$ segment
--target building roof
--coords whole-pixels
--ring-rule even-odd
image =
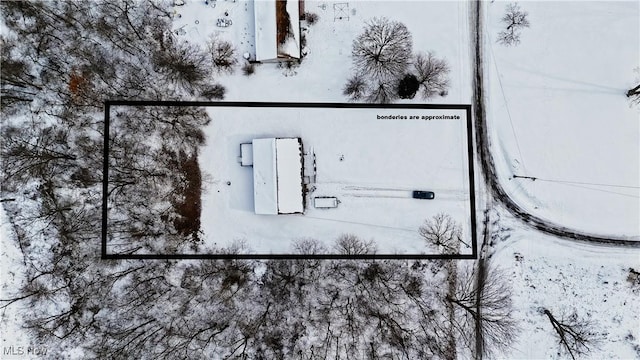
[[[253,167],[254,189],[254,205],[256,214],[278,214],[277,203],[276,154],[275,139],[253,139]]]
[[[303,212],[303,203],[302,172],[301,145],[299,139],[292,139],[276,139],[276,170],[277,178],[278,210],[279,213],[299,213]]]
[[[284,29],[278,29],[277,22],[278,14],[275,0],[254,0],[255,37],[256,61],[273,60],[282,57],[300,58],[300,25],[299,4],[298,0],[286,0],[286,11],[289,15],[291,33],[283,44],[278,44],[278,32]]]
[[[253,166],[254,188],[254,207],[256,214],[283,214],[302,213],[304,209],[302,181],[302,160],[301,143],[299,138],[267,138],[267,139],[253,139]]]

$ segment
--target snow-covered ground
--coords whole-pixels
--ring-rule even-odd
[[[23,328],[23,314],[27,313],[32,309],[23,301],[18,301],[0,310],[0,340],[2,349],[0,353],[0,359],[6,360],[45,359],[50,358],[54,351],[51,347],[32,339],[27,329]],[[0,205],[0,299],[6,300],[25,295],[18,292],[25,281],[25,259],[16,240],[16,234],[10,222],[7,212],[4,207]],[[41,245],[45,247],[49,245],[45,239],[44,232],[39,230],[40,221],[35,221],[25,235],[31,246]],[[64,359],[74,360],[86,358],[84,351],[78,348],[67,348],[60,352]],[[18,200],[26,207],[34,206],[23,198]],[[50,249],[41,249],[45,252]],[[6,305],[3,301],[0,305]]]
[[[501,180],[514,199],[532,213],[567,226],[595,233],[625,235],[640,239],[640,109],[630,107],[624,92],[635,84],[634,68],[640,67],[640,3],[636,1],[618,2],[522,2],[522,9],[529,12],[530,28],[523,29],[520,46],[505,47],[496,43],[495,39],[502,26],[500,22],[506,3],[502,2],[487,3],[487,37],[485,47],[487,82],[490,86],[488,120],[492,131],[493,149]],[[509,179],[514,175],[535,177],[539,180]]]
[[[255,75],[245,76],[238,70],[231,76],[221,76],[217,79],[228,89],[224,100],[260,101],[319,102],[323,101],[340,102],[347,101],[342,91],[348,77],[352,75],[351,52],[353,39],[362,32],[366,22],[374,17],[384,17],[404,23],[412,34],[414,52],[424,52],[433,51],[437,57],[447,59],[451,68],[450,79],[451,85],[448,96],[434,98],[430,103],[469,104],[471,97],[470,65],[469,51],[468,4],[464,2],[448,1],[442,2],[426,1],[305,1],[305,11],[319,15],[319,21],[311,26],[302,21],[303,33],[306,37],[309,54],[303,60],[301,66],[290,71],[278,68],[277,64],[262,64],[257,66]],[[250,1],[226,1],[218,0],[215,8],[205,5],[204,0],[186,0],[186,4],[175,8],[181,17],[175,19],[174,29],[185,29],[179,36],[187,41],[204,46],[211,35],[230,41],[235,45],[239,61],[244,62],[242,55],[246,52],[255,53],[253,42],[254,20]],[[233,23],[230,27],[220,28],[215,26],[215,19],[225,17],[226,10]],[[421,102],[418,97],[411,102]]]
[[[232,41],[240,55],[246,52],[255,55],[255,48],[253,6],[253,1],[235,1],[219,0],[215,1],[195,0],[186,0],[184,4],[173,8],[174,23],[173,32],[181,39],[206,47],[206,43],[213,36]],[[231,20],[231,25],[224,27],[218,26],[218,19]]]
[[[307,113],[292,122],[250,121],[250,111],[236,111],[234,122],[227,122],[220,131],[215,115],[209,128],[208,145],[200,156],[202,167],[215,178],[203,200],[203,229],[210,243],[221,245],[233,240],[248,239],[253,250],[287,252],[292,238],[315,237],[328,241],[345,231],[371,239],[390,239],[379,250],[388,253],[421,253],[426,250],[415,232],[424,219],[439,212],[460,213],[454,217],[469,231],[468,184],[466,172],[465,123],[450,123],[455,129],[435,129],[435,123],[420,122],[414,133],[415,122],[379,122],[374,119],[342,121],[344,111],[337,117],[335,125],[328,126]],[[220,75],[217,80],[227,87],[225,100],[307,102],[346,102],[341,89],[353,71],[350,57],[353,39],[361,33],[367,21],[375,17],[384,17],[404,23],[413,35],[414,52],[432,52],[449,62],[451,87],[448,96],[434,99],[434,103],[469,104],[471,95],[467,4],[463,2],[380,1],[305,1],[305,11],[318,14],[319,20],[313,26],[302,22],[308,53],[298,68],[284,69],[275,64],[258,64],[255,75],[245,76],[239,71],[231,75]],[[261,136],[301,136],[306,147],[314,147],[318,163],[318,181],[311,196],[339,196],[341,203],[337,209],[319,210],[308,206],[305,216],[293,217],[265,218],[252,215],[251,168],[240,168],[236,160],[240,143]],[[180,17],[176,17],[174,29],[186,40],[204,46],[212,35],[235,44],[239,62],[244,64],[243,53],[255,54],[253,35],[254,20],[251,2],[217,1],[215,7],[193,0],[175,8]],[[411,189],[435,190],[437,207],[425,207],[425,202],[408,199]],[[233,25],[224,28],[216,27],[213,20],[221,17],[232,19]],[[209,159],[225,157],[221,164]],[[435,164],[424,154],[434,154]],[[419,171],[413,163],[426,164]]]
[[[209,236],[216,234],[213,242],[246,239],[251,239],[253,249],[289,250],[290,239],[305,237],[335,238],[336,234],[348,232],[367,238],[389,238],[399,245],[383,246],[384,252],[419,253],[426,251],[415,231],[426,217],[439,212],[462,212],[458,217],[468,233],[468,208],[468,180],[461,178],[460,166],[461,156],[465,127],[453,128],[454,137],[433,130],[427,133],[435,140],[429,143],[411,131],[397,128],[416,124],[395,122],[383,123],[382,127],[368,119],[374,125],[338,122],[343,130],[339,133],[306,116],[293,127],[286,124],[274,127],[266,122],[246,123],[240,113],[230,134],[215,132],[216,116],[210,126],[209,143],[201,155],[202,167],[220,182],[208,190],[203,203],[204,232]],[[283,69],[274,64],[258,64],[255,75],[245,76],[238,70],[232,75],[219,76],[218,80],[228,88],[225,100],[307,102],[346,102],[342,89],[353,70],[350,57],[353,39],[361,33],[368,19],[382,16],[404,23],[413,35],[413,48],[415,52],[433,51],[436,55],[449,61],[451,86],[448,96],[434,99],[434,103],[469,104],[471,96],[467,4],[463,2],[371,1],[305,1],[305,11],[319,15],[319,21],[311,26],[302,22],[309,52],[300,66],[293,69]],[[285,218],[269,219],[263,224],[251,214],[251,197],[232,196],[229,201],[212,200],[218,195],[251,193],[250,169],[241,169],[235,160],[240,143],[262,135],[274,136],[302,136],[305,142],[309,137],[318,157],[319,175],[314,194],[329,196],[340,195],[341,206],[330,211],[311,209],[294,226],[287,223]],[[202,1],[187,1],[185,5],[176,7],[175,29],[186,40],[204,46],[211,35],[230,41],[235,45],[240,64],[244,53],[254,54],[253,35],[254,22],[251,2],[217,1],[215,7]],[[436,190],[437,202],[443,203],[448,197],[452,205],[424,210],[424,202],[409,200],[409,190],[425,188]],[[412,170],[411,161],[418,162],[425,153],[435,154],[442,159],[453,156],[453,160],[440,161],[434,166],[439,170],[437,174],[427,167],[420,171]],[[229,142],[223,149],[229,149],[224,164],[206,163],[210,156],[220,156],[220,141]],[[233,216],[229,219],[217,215],[226,208],[239,209],[250,218]],[[223,28],[215,27],[215,18],[231,18],[233,25]],[[237,232],[247,220],[253,225],[244,231]],[[453,141],[437,148],[433,146],[449,139]],[[458,147],[453,154],[449,151],[451,144]],[[366,153],[357,147],[372,148]],[[245,172],[243,176],[231,174],[239,171]],[[408,155],[395,150],[400,146]],[[227,190],[226,184],[230,179],[233,183]],[[239,226],[221,226],[230,222]],[[363,172],[358,166],[369,168]],[[351,169],[348,176],[344,169]]]
[[[488,114],[493,150],[501,181],[514,199],[532,213],[582,231],[638,238],[640,233],[640,134],[639,109],[630,107],[624,92],[635,83],[634,69],[640,65],[640,4],[636,2],[521,2],[522,9],[529,12],[530,27],[522,31],[521,44],[515,47],[503,47],[495,42],[506,2],[487,3],[486,80],[489,85]],[[575,244],[537,233],[502,215],[500,226],[513,228],[510,239],[501,245],[493,261],[505,270],[510,277],[522,333],[513,351],[507,354],[507,358],[567,358],[566,354],[559,356],[549,320],[538,311],[543,306],[558,316],[576,311],[578,315],[592,322],[601,341],[587,357],[593,359],[638,359],[639,318],[638,295],[626,280],[629,270],[640,266],[640,253],[635,249],[612,249]],[[515,175],[537,177],[536,181],[511,178]]]
[[[2,247],[0,249],[0,298],[4,299],[14,295],[19,288],[23,277],[22,271],[24,265],[21,264],[22,256],[18,247],[15,243],[14,236],[11,226],[4,207],[0,207],[0,239]],[[20,327],[21,321],[20,312],[27,310],[19,303],[1,310],[0,311],[0,332],[2,340],[2,348],[8,348],[12,346],[16,348],[33,346],[26,335]]]
[[[557,342],[553,336],[553,329],[547,317],[539,312],[539,308],[548,308],[557,318],[564,314],[569,315],[575,311],[580,317],[593,323],[593,330],[599,340],[585,359],[637,359],[640,354],[640,317],[639,288],[633,289],[627,279],[630,266],[637,270],[640,263],[640,255],[637,250],[621,249],[611,249],[574,244],[530,231],[517,222],[502,214],[499,227],[511,229],[504,233],[510,235],[509,239],[497,245],[497,250],[491,261],[501,268],[513,287],[513,299],[516,309],[515,314],[522,331],[513,349],[505,354],[503,358],[518,359],[545,359],[570,358],[565,354],[559,357]]]
[[[493,149],[502,182],[519,203],[535,214],[580,230],[637,237],[640,232],[640,165],[638,108],[630,108],[623,92],[634,84],[633,68],[640,66],[639,2],[521,2],[522,8],[530,13],[531,28],[524,29],[520,46],[505,49],[494,42],[506,2],[486,2],[488,35],[485,51],[489,90],[488,113]],[[365,167],[345,178],[346,170],[362,154],[353,147],[353,137],[373,137],[387,142],[384,149],[399,144],[414,156],[432,146],[425,142],[414,148],[405,142],[418,134],[397,127],[411,127],[416,124],[393,122],[379,124],[394,128],[362,127],[363,133],[335,134],[331,148],[325,138],[316,138],[318,122],[302,125],[307,117],[300,113],[300,121],[287,129],[297,134],[281,134],[282,127],[273,122],[262,122],[243,128],[250,121],[241,115],[230,133],[214,132],[220,120],[216,114],[199,162],[210,175],[203,204],[205,232],[269,241],[269,237],[251,238],[246,234],[234,235],[229,230],[244,223],[252,234],[269,234],[273,226],[229,218],[230,224],[223,224],[212,203],[251,217],[251,170],[236,163],[240,143],[255,136],[295,135],[313,141],[318,158],[318,183],[315,194],[329,195],[342,190],[341,200],[348,199],[359,212],[348,212],[345,201],[336,209],[312,210],[304,216],[310,223],[281,229],[301,237],[331,236],[338,219],[356,217],[340,226],[366,238],[395,237],[405,250],[405,239],[416,237],[416,222],[432,212],[425,206],[442,203],[387,197],[423,184],[419,179],[441,182],[435,190],[453,190],[443,179],[425,172],[398,179],[383,168]],[[575,244],[540,234],[503,214],[498,226],[509,228],[509,239],[499,244],[492,260],[504,270],[515,290],[513,299],[522,330],[514,349],[499,357],[524,359],[559,358],[548,320],[537,311],[541,306],[559,312],[574,310],[594,322],[603,339],[598,348],[589,355],[594,359],[633,359],[639,356],[632,346],[640,340],[638,297],[625,280],[629,267],[640,268],[640,253],[634,249],[619,250]],[[285,72],[274,64],[258,65],[255,76],[221,75],[216,79],[227,87],[226,100],[253,101],[346,101],[340,91],[351,72],[350,46],[368,18],[382,16],[404,22],[412,33],[415,51],[433,51],[451,64],[451,88],[447,97],[433,99],[434,103],[470,103],[470,79],[468,3],[460,1],[350,1],[346,10],[341,2],[306,2],[306,10],[319,14],[320,20],[306,31],[309,53],[300,67]],[[202,45],[212,33],[234,42],[240,60],[244,52],[251,52],[253,44],[253,22],[250,2],[218,0],[215,7],[200,0],[187,0],[185,5],[176,8],[175,28],[183,38]],[[10,296],[20,280],[19,270],[20,255],[12,240],[4,212],[0,211],[2,299]],[[4,346],[30,346],[20,327],[20,304],[6,309],[0,329]],[[412,212],[406,217],[389,216],[372,226],[370,213],[396,213],[398,208]],[[381,153],[383,148],[373,149],[377,159],[391,160],[401,152]],[[565,182],[554,182],[508,179],[514,174]],[[217,18],[230,17],[234,24],[225,28],[215,27]],[[367,176],[377,170],[388,177],[372,183]],[[311,219],[329,214],[336,214],[331,220]],[[455,165],[463,161],[448,153]],[[451,203],[461,202],[452,191]],[[237,189],[245,189],[246,193],[231,193]],[[282,243],[288,251],[289,238]],[[261,244],[248,244],[259,249]]]
[[[423,221],[439,213],[449,214],[463,226],[466,242],[470,242],[470,200],[465,110],[293,108],[264,108],[208,107],[212,122],[205,130],[207,142],[200,155],[200,162],[207,184],[203,201],[202,223],[206,243],[226,248],[233,240],[244,240],[255,253],[290,253],[292,239],[315,238],[329,245],[341,234],[350,233],[376,242],[380,254],[408,254],[437,253],[435,249],[428,249],[416,232]],[[250,143],[254,138],[301,137],[305,153],[315,153],[317,171],[314,182],[308,185],[310,190],[304,215],[258,215],[254,213],[253,174],[252,167],[242,167],[238,161],[241,143]],[[312,199],[317,196],[336,196],[341,203],[334,209],[314,209]],[[431,190],[437,195],[434,200],[411,199],[411,190]],[[422,116],[457,115],[459,119],[422,120]],[[420,117],[415,120],[377,119],[398,115]],[[462,253],[470,253],[472,249],[463,247]]]
[[[640,234],[640,165],[638,108],[630,108],[623,91],[634,85],[634,69],[640,65],[639,4],[635,2],[521,2],[522,8],[530,13],[531,28],[523,29],[522,44],[506,49],[495,42],[506,2],[487,2],[485,59],[488,88],[488,116],[494,155],[502,182],[518,203],[537,215],[580,230],[636,237]],[[504,215],[498,224],[512,229],[509,240],[502,243],[493,259],[510,277],[514,290],[514,301],[522,329],[517,345],[501,357],[526,359],[559,358],[548,320],[537,312],[540,306],[558,312],[573,311],[593,321],[602,337],[599,347],[589,355],[594,359],[629,359],[639,357],[632,345],[640,339],[637,297],[625,280],[628,268],[640,266],[640,255],[637,250],[615,250],[574,244],[537,233]],[[345,101],[340,91],[351,71],[349,55],[353,38],[360,32],[367,18],[383,16],[404,22],[413,34],[415,50],[433,50],[452,65],[450,96],[433,102],[470,103],[468,4],[464,2],[351,1],[349,21],[334,19],[334,2],[307,3],[307,10],[320,15],[320,21],[308,29],[307,39],[310,52],[293,76],[284,76],[281,70],[270,64],[261,65],[252,77],[237,74],[218,79],[228,87],[227,99],[250,101]],[[510,179],[514,174],[538,177],[537,181]],[[383,230],[369,228],[377,234]]]

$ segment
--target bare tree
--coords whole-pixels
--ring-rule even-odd
[[[439,59],[431,52],[425,53],[417,53],[414,58],[413,65],[418,81],[422,89],[421,92],[423,98],[428,99],[436,95],[446,96],[449,85],[449,80],[448,76],[450,69],[445,59]]]
[[[186,43],[171,43],[171,47],[167,47],[162,51],[157,51],[153,54],[152,59],[154,65],[158,71],[166,76],[168,80],[181,86],[191,92],[206,80],[209,75],[206,58],[206,54],[202,51],[200,47]]]
[[[527,18],[528,14],[526,11],[521,10],[517,3],[511,3],[506,6],[506,12],[501,21],[507,27],[499,33],[497,42],[506,46],[518,45],[520,43],[521,29],[531,26]]]
[[[236,52],[233,46],[230,42],[221,40],[216,37],[212,37],[208,42],[207,46],[213,65],[218,72],[222,72],[233,73],[234,67],[237,63]]]
[[[32,70],[32,66],[30,62],[15,56],[13,49],[17,46],[17,42],[8,40],[4,37],[0,37],[0,59],[2,66],[0,66],[0,110],[5,114],[15,106],[20,106],[31,102],[38,91],[42,89],[41,85],[37,83],[37,77],[31,74]]]
[[[358,73],[348,79],[346,84],[343,90],[343,94],[349,97],[350,100],[355,101],[362,99],[368,91],[368,86],[366,81],[363,75]]]
[[[440,213],[427,220],[419,227],[418,232],[423,239],[430,245],[436,246],[438,250],[444,254],[453,254],[458,253],[461,240],[461,230],[460,225],[447,214]],[[446,333],[445,340],[443,340],[445,351],[443,352],[448,360],[454,360],[457,356],[456,333],[456,313],[454,303],[450,301],[445,301],[445,305],[448,318],[447,327],[441,332]],[[455,298],[457,289],[458,275],[457,263],[452,260],[446,260],[443,267],[446,271],[446,276],[447,292],[445,298],[448,299]]]
[[[363,33],[354,40],[352,52],[353,66],[357,69],[357,73],[347,81],[343,93],[353,101],[362,99],[369,103],[391,103],[400,96],[404,98],[410,98],[416,93],[404,85],[412,85],[405,82],[400,84],[401,78],[408,74],[406,70],[411,62],[412,52],[412,36],[404,24],[383,17],[371,19],[366,25]]]
[[[545,308],[540,308],[539,312],[547,316],[554,330],[554,335],[557,339],[561,352],[565,352],[574,360],[578,357],[586,354],[590,351],[592,347],[597,346],[600,340],[600,335],[594,331],[594,323],[578,316],[575,310],[569,315],[563,313],[559,319],[554,316],[551,311]]]
[[[5,188],[13,184],[22,184],[35,177],[51,178],[74,168],[77,158],[69,144],[69,134],[54,127],[41,127],[37,121],[25,121],[15,124],[4,124],[1,132],[3,140],[0,146],[1,163],[5,182],[3,184]]]
[[[481,345],[479,350],[484,355],[490,355],[493,351],[507,348],[515,339],[519,329],[513,317],[513,308],[511,298],[511,288],[504,274],[485,260],[462,268],[458,276],[457,288],[453,297],[448,295],[446,299],[457,307],[461,314],[456,316],[455,325],[466,344],[471,349],[475,348],[476,337],[481,338]]]
[[[359,69],[365,73],[377,79],[392,78],[397,78],[403,75],[410,61],[412,52],[412,37],[409,31],[404,24],[383,17],[381,18],[374,18],[368,22],[363,33],[356,38],[353,43],[352,55],[355,68]]]
[[[359,238],[355,235],[351,234],[341,234],[335,243],[334,248],[339,254],[348,255],[358,255],[371,254],[375,253],[376,249],[374,242],[371,240],[367,241]]]
[[[219,84],[214,84],[210,85],[207,85],[203,87],[201,92],[200,95],[205,98],[209,100],[214,100],[212,99],[220,100],[224,99],[225,93],[226,93],[226,89],[223,85]]]
[[[324,271],[319,278],[323,279],[314,293],[314,309],[309,324],[314,327],[315,339],[320,340],[309,359],[343,358],[394,359],[408,359],[441,358],[441,345],[435,334],[434,323],[441,319],[441,307],[436,306],[437,298],[431,290],[435,285],[429,278],[425,277],[420,267],[414,267],[405,261],[387,260],[355,261],[345,260],[322,262]],[[333,247],[343,254],[369,254],[373,252],[372,241],[363,241],[352,235],[346,235],[339,238]]]
[[[365,98],[365,102],[372,103],[384,104],[392,102],[398,98],[397,87],[396,82],[390,79],[375,79],[368,93]]]
[[[425,222],[419,227],[418,232],[420,235],[428,244],[436,246],[443,254],[453,254],[458,252],[462,234],[460,226],[452,217],[443,213],[435,215],[432,219],[425,220]]]

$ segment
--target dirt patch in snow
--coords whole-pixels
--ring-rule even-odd
[[[178,195],[175,199],[181,199],[173,203],[178,216],[174,221],[174,227],[180,234],[189,236],[190,235],[194,241],[199,241],[200,222],[201,212],[201,198],[202,180],[200,168],[198,162],[197,154],[187,156],[183,153],[180,157],[181,161],[177,164],[184,180],[182,186],[177,189]]]

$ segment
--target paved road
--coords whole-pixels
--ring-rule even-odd
[[[614,235],[606,236],[587,233],[558,224],[529,213],[510,198],[498,180],[492,155],[490,151],[490,140],[488,135],[485,108],[485,99],[483,81],[483,28],[482,1],[474,1],[471,6],[472,42],[472,56],[474,61],[473,80],[473,109],[475,120],[477,154],[480,156],[482,175],[494,199],[501,204],[514,216],[531,227],[545,233],[569,240],[578,241],[594,244],[640,248],[640,241],[631,240]]]

